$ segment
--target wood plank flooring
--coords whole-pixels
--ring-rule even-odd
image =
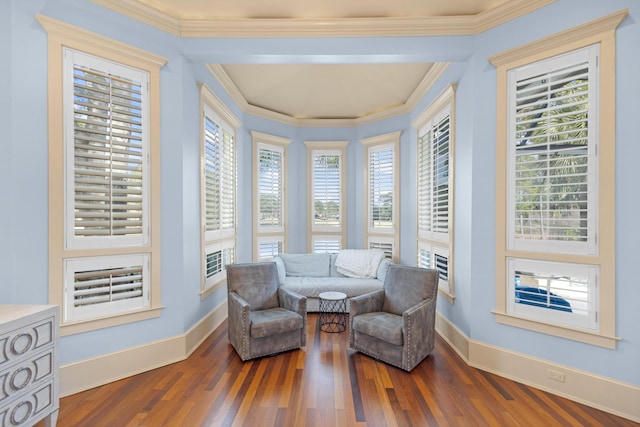
[[[335,334],[319,332],[316,313],[308,315],[308,342],[306,348],[243,363],[228,342],[226,320],[187,360],[61,399],[58,426],[127,426],[359,426],[363,427],[396,426],[635,426],[639,424],[467,366],[441,338],[437,338],[435,351],[409,374],[349,349],[348,332]]]

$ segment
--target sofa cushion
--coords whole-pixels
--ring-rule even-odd
[[[274,256],[273,260],[276,264],[278,275],[280,285],[284,284],[286,276],[286,269],[283,260],[278,256]]]
[[[383,283],[376,279],[360,279],[344,277],[292,277],[288,276],[282,288],[292,291],[309,298],[318,297],[320,293],[325,292],[337,291],[345,293],[349,298],[374,291],[381,290]]]
[[[278,254],[285,266],[287,276],[326,277],[330,276],[330,254],[326,253],[310,254]]]
[[[391,261],[385,258],[381,261],[377,270],[376,278],[382,282],[384,282],[386,278],[387,271],[390,265],[392,265]]]
[[[338,253],[334,253],[330,255],[330,276],[333,277],[348,277],[338,271],[335,263]]]

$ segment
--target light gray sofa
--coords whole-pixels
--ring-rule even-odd
[[[347,296],[347,311],[350,311],[350,298],[382,289],[388,267],[392,264],[389,260],[383,259],[378,266],[376,277],[372,278],[361,278],[347,277],[339,272],[335,264],[337,254],[319,253],[315,254],[280,254],[272,259],[277,265],[280,287],[297,293],[307,297],[307,312],[315,312],[319,311],[319,294],[323,292],[332,291],[344,292]]]

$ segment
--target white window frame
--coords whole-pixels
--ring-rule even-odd
[[[417,131],[416,178],[416,189],[417,211],[416,215],[417,235],[417,256],[416,265],[420,266],[420,251],[425,250],[447,258],[447,279],[439,278],[439,290],[441,294],[452,305],[455,297],[453,276],[454,230],[455,171],[455,94],[456,86],[452,84],[446,87],[434,100],[414,121],[412,125]],[[422,149],[427,149],[432,159],[433,147],[431,142],[422,140],[424,134],[433,134],[433,130],[448,116],[449,128],[448,151],[448,182],[447,233],[437,232],[429,227],[423,227],[420,220],[420,216],[425,214],[420,211],[425,208],[433,211],[432,184],[433,176],[425,177],[421,175],[420,155]],[[422,180],[426,180],[428,187],[426,193],[420,186]],[[421,147],[420,143],[427,143],[428,147]],[[436,268],[434,263],[426,268]]]
[[[254,261],[264,260],[271,257],[264,258],[260,256],[260,243],[272,241],[280,243],[282,251],[286,252],[287,231],[288,187],[287,183],[288,169],[288,146],[292,140],[273,135],[252,131],[253,151],[253,169],[254,173],[253,186],[253,209]],[[281,183],[282,187],[280,189],[282,196],[280,209],[281,217],[278,225],[272,226],[262,226],[260,223],[260,150],[266,150],[280,153],[281,157]]]
[[[304,141],[307,147],[308,191],[308,228],[307,239],[309,252],[315,252],[315,241],[329,240],[338,242],[339,249],[343,249],[346,241],[346,193],[345,189],[346,173],[346,147],[349,141]],[[315,222],[315,157],[324,155],[333,156],[338,156],[340,164],[338,170],[339,175],[338,180],[338,191],[339,197],[337,202],[339,206],[339,216],[340,220],[338,224],[334,226],[328,225],[316,225]]]
[[[236,117],[210,89],[207,85],[201,84],[200,88],[201,108],[201,224],[202,231],[201,266],[201,299],[205,298],[218,288],[226,283],[226,265],[214,276],[208,278],[208,267],[207,258],[210,253],[217,251],[231,251],[235,261],[235,254],[237,231],[236,197],[237,191],[237,128],[241,127],[241,123]],[[220,131],[220,144],[217,155],[219,170],[219,179],[220,185],[218,189],[219,208],[218,213],[218,229],[207,229],[207,154],[206,123],[207,119],[213,122]],[[232,227],[225,227],[224,216],[224,210],[232,212]],[[225,199],[225,185],[231,187],[232,200],[228,203]],[[228,147],[224,145],[224,133],[230,136],[232,146]],[[225,183],[225,179],[232,181]],[[225,167],[231,168],[228,172]],[[231,163],[225,163],[225,159]]]
[[[65,307],[66,291],[72,284],[68,275],[68,262],[90,259],[97,264],[104,263],[117,257],[139,257],[148,258],[148,272],[145,279],[148,284],[148,303],[142,304],[134,303],[125,310],[107,310],[103,313],[94,308],[89,315],[78,316],[74,313],[62,313],[60,332],[62,336],[149,319],[160,316],[161,308],[161,251],[160,224],[161,200],[159,187],[160,179],[160,149],[159,145],[160,125],[160,68],[167,62],[165,58],[70,25],[39,14],[36,19],[48,33],[48,86],[49,192],[49,303]],[[65,148],[65,132],[69,132],[65,111],[74,108],[73,99],[65,95],[64,82],[69,79],[69,74],[65,75],[65,59],[62,52],[65,48],[78,52],[91,52],[99,64],[109,64],[105,69],[124,67],[139,71],[149,76],[143,89],[148,91],[148,111],[145,119],[148,148],[146,155],[148,174],[146,193],[149,196],[144,231],[148,236],[144,239],[97,239],[91,244],[79,244],[68,239],[69,219],[67,198],[63,197],[68,177],[66,167],[68,152]]]
[[[392,244],[391,259],[394,263],[399,261],[399,217],[400,195],[399,163],[400,159],[400,141],[401,131],[397,131],[368,138],[360,141],[365,148],[364,164],[365,178],[364,187],[365,229],[364,233],[365,239],[365,247],[369,248],[373,244]],[[373,209],[371,197],[371,178],[372,174],[371,165],[371,156],[376,153],[383,151],[392,151],[392,204],[391,211],[392,219],[390,227],[379,227],[375,226],[373,216]]]
[[[615,96],[616,92],[615,73],[616,29],[629,12],[621,11],[493,56],[488,60],[496,66],[497,85],[496,174],[496,306],[494,312],[497,322],[590,344],[613,349],[620,338],[616,336],[615,273],[615,128]],[[548,252],[536,247],[510,247],[508,241],[508,188],[509,102],[509,71],[582,49],[597,44],[600,50],[597,73],[598,86],[596,139],[600,141],[596,167],[599,172],[598,181],[589,189],[595,191],[594,207],[598,213],[594,231],[597,236],[597,247],[595,251],[581,250],[577,253],[567,253],[557,246],[549,248],[557,252]],[[519,313],[520,307],[509,310],[510,288],[515,286],[516,278],[511,276],[508,264],[511,259],[527,262],[547,262],[547,275],[563,275],[563,270],[572,265],[596,268],[595,281],[594,299],[588,299],[597,309],[597,328],[568,326],[555,320],[551,309],[538,310],[548,314],[545,320],[526,318]]]

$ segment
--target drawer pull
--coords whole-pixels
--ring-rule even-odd
[[[19,355],[23,354],[30,349],[33,342],[33,337],[29,334],[25,333],[21,333],[13,338],[11,342],[11,349],[14,354]]]
[[[19,390],[27,386],[30,382],[32,378],[33,374],[32,370],[26,366],[15,371],[11,377],[10,381],[10,385],[13,390]]]

